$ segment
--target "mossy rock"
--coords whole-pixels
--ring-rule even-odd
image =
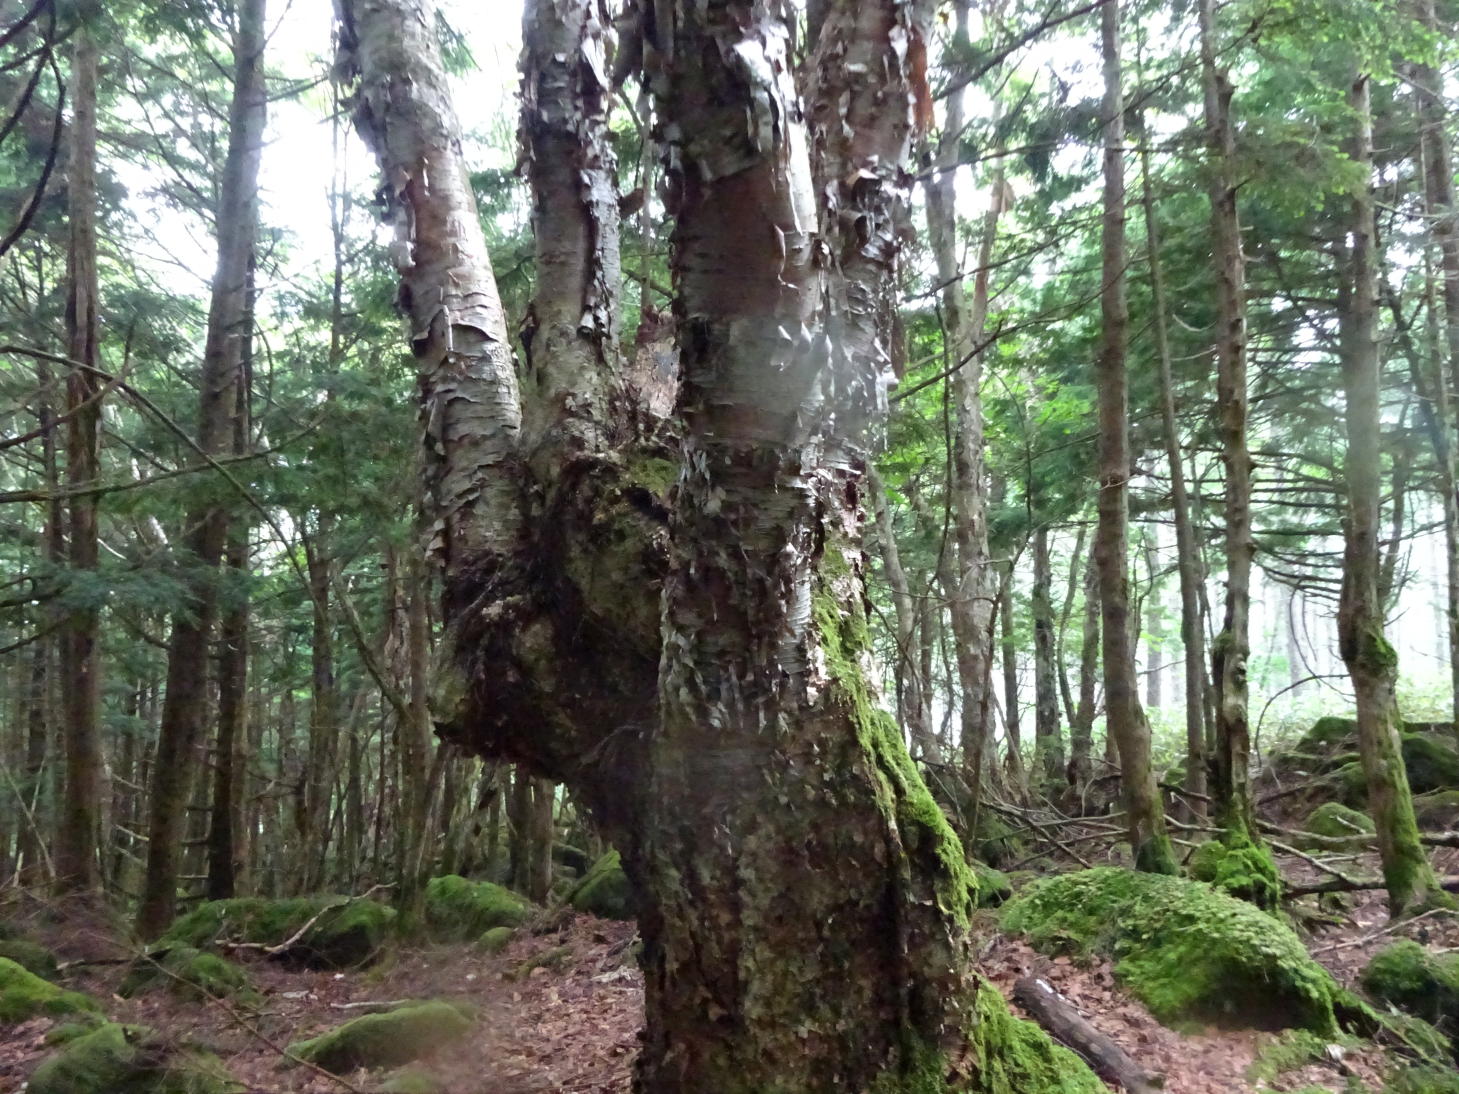
[[[1346,741],[1356,741],[1357,729],[1357,720],[1352,718],[1331,716],[1325,716],[1318,719],[1302,736],[1297,743],[1294,751],[1313,754],[1331,753]]]
[[[118,994],[126,999],[156,987],[162,987],[182,998],[202,1000],[230,997],[251,990],[248,976],[241,967],[221,957],[189,946],[178,945],[157,950],[134,961],[118,989]]]
[[[596,861],[588,872],[569,894],[566,902],[575,910],[608,919],[630,920],[635,917],[633,888],[622,866],[619,851],[611,850]]]
[[[1372,842],[1375,826],[1371,818],[1366,814],[1335,801],[1328,801],[1318,806],[1303,822],[1302,829],[1306,832],[1331,839],[1342,839],[1357,847],[1365,846]],[[1325,846],[1310,840],[1305,840],[1306,845]]]
[[[0,957],[7,958],[38,976],[48,979],[54,978],[58,973],[58,963],[54,954],[43,946],[23,939],[0,940]]]
[[[64,1049],[41,1064],[29,1081],[28,1094],[237,1094],[246,1088],[233,1078],[214,1055],[194,1050],[174,1051],[145,1029],[107,1023],[68,1043]]]
[[[572,946],[561,945],[541,951],[519,964],[509,975],[509,979],[526,979],[535,969],[559,970],[567,966],[573,957]]]
[[[1287,1073],[1313,1063],[1319,1063],[1329,1059],[1329,1046],[1335,1043],[1332,1039],[1304,1030],[1289,1030],[1275,1036],[1260,1047],[1253,1062],[1246,1071],[1247,1081],[1254,1083],[1268,1083]],[[1362,1043],[1353,1038],[1345,1038],[1338,1044],[1339,1048],[1353,1047]]]
[[[516,932],[514,928],[506,926],[498,926],[485,931],[478,940],[478,946],[489,953],[498,953],[505,949],[515,936]]]
[[[974,861],[971,866],[977,883],[974,899],[977,907],[996,907],[1002,905],[1012,896],[1013,888],[1010,878],[1007,874],[983,863]]]
[[[456,1007],[440,1000],[406,1005],[381,1014],[364,1015],[316,1037],[289,1045],[288,1054],[341,1076],[359,1068],[373,1069],[395,1067],[412,1062],[461,1038],[469,1031],[472,1022]]]
[[[444,1094],[444,1089],[436,1078],[425,1072],[418,1069],[406,1069],[391,1077],[375,1089],[381,1094]]]
[[[1280,877],[1270,851],[1265,845],[1258,845],[1243,837],[1237,837],[1233,842],[1209,841],[1198,847],[1190,859],[1188,871],[1191,878],[1203,882],[1266,911],[1275,911],[1280,899],[1281,889]]]
[[[1333,1002],[1337,986],[1288,926],[1248,903],[1195,880],[1103,867],[1039,881],[1007,905],[1001,917],[1004,930],[1024,935],[1041,951],[1112,958],[1117,979],[1166,1024],[1203,1022],[1268,1029],[1303,1028],[1327,1036],[1337,1031]]]
[[[19,1023],[40,1015],[57,1016],[95,1011],[99,1009],[96,1002],[84,994],[65,990],[35,974],[9,958],[0,957],[0,1023]]]
[[[442,942],[470,941],[493,927],[516,927],[527,919],[532,906],[516,893],[490,882],[474,882],[458,875],[446,875],[431,879],[426,886],[425,903],[425,927],[431,939]]]
[[[1414,796],[1413,801],[1416,819],[1421,829],[1446,829],[1454,827],[1459,821],[1459,790],[1442,790]]]
[[[1430,736],[1419,733],[1403,733],[1402,738],[1402,752],[1410,786],[1414,793],[1419,794],[1442,790],[1459,788],[1459,752]]]
[[[289,940],[313,920],[305,934],[282,956],[313,968],[350,968],[369,963],[380,955],[397,918],[394,909],[369,899],[334,896],[315,896],[285,899],[239,898],[206,902],[175,921],[159,941],[159,947],[175,943],[202,949],[227,941],[276,946]]]
[[[973,852],[977,860],[997,868],[1006,867],[1023,855],[1024,848],[1011,827],[992,810],[985,808],[980,811],[978,823],[971,843]]]
[[[580,876],[586,874],[594,862],[587,852],[565,843],[554,843],[552,851],[553,861],[560,866],[572,871],[575,875]]]
[[[1360,983],[1372,997],[1432,1023],[1459,1018],[1459,954],[1433,954],[1415,941],[1405,939],[1391,943],[1375,954],[1361,974]]]

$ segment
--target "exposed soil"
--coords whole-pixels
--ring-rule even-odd
[[[110,1017],[146,1025],[215,1051],[253,1094],[296,1094],[378,1090],[390,1074],[360,1072],[340,1080],[282,1061],[282,1047],[363,1013],[355,1004],[437,998],[466,1001],[477,1011],[474,1035],[415,1066],[437,1078],[446,1094],[627,1094],[641,1020],[642,984],[631,953],[633,926],[579,915],[542,934],[523,932],[500,954],[488,954],[472,946],[408,947],[374,968],[342,973],[301,970],[238,954],[264,998],[259,1007],[184,1002],[161,990],[127,1001],[112,994],[123,973],[120,965],[85,966],[74,970],[67,983],[104,1000]],[[1149,1070],[1162,1074],[1172,1094],[1239,1094],[1256,1090],[1244,1076],[1268,1034],[1236,1029],[1178,1033],[1162,1026],[1115,985],[1108,964],[1083,965],[1044,956],[990,928],[981,954],[983,971],[1006,995],[1024,974],[1044,978]],[[1433,914],[1390,931],[1380,892],[1351,897],[1339,921],[1311,939],[1314,954],[1345,983],[1351,984],[1373,951],[1402,934],[1438,946],[1459,947],[1459,916]],[[1340,1092],[1351,1075],[1381,1090],[1382,1053],[1369,1048],[1286,1075],[1270,1086],[1279,1091],[1316,1086]],[[43,1042],[51,1021],[39,1019],[0,1033],[0,1094],[22,1090],[24,1080],[51,1049]],[[101,930],[79,930],[72,924],[43,934],[64,958],[117,956]],[[530,958],[566,946],[563,965],[515,975]],[[1439,855],[1440,871],[1456,872],[1459,850]],[[1371,875],[1377,865],[1365,858],[1351,864],[1353,874]],[[1284,861],[1292,876],[1311,868]]]

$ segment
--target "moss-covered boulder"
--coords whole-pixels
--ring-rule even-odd
[[[568,903],[575,910],[608,919],[627,920],[634,918],[634,899],[632,886],[622,866],[619,852],[611,850],[601,857],[569,894]]]
[[[57,1016],[95,1011],[99,1009],[95,1001],[83,994],[65,990],[42,978],[8,958],[0,958],[0,1023],[18,1023],[40,1015]]]
[[[336,1074],[345,1074],[358,1068],[370,1069],[395,1067],[412,1062],[459,1039],[469,1031],[472,1022],[458,1008],[440,1000],[405,1005],[384,1013],[365,1015],[317,1037],[289,1045],[288,1054]]]
[[[519,895],[491,882],[474,882],[458,875],[447,875],[431,879],[426,886],[424,920],[427,932],[435,941],[448,942],[468,941],[495,927],[515,927],[525,921],[531,910],[531,905]]]
[[[1438,1023],[1446,1019],[1459,1019],[1459,954],[1435,954],[1414,941],[1405,939],[1391,943],[1375,954],[1361,974],[1360,982],[1365,990],[1373,997],[1432,1023]]]
[[[55,955],[44,946],[22,939],[0,940],[0,956],[13,961],[41,978],[52,979],[58,974],[59,965]]]
[[[1111,958],[1118,980],[1164,1023],[1204,1022],[1269,1029],[1304,1028],[1323,1035],[1336,1031],[1333,1002],[1336,985],[1287,925],[1249,904],[1198,881],[1106,867],[1041,880],[1004,907],[1003,929],[1026,936],[1039,950]]]
[[[1407,732],[1402,735],[1402,751],[1410,785],[1415,794],[1419,794],[1442,790],[1459,788],[1459,751],[1427,734]]]
[[[593,860],[587,852],[568,844],[562,843],[554,843],[552,851],[552,856],[554,863],[578,876],[584,875],[591,867]]]
[[[1188,871],[1191,878],[1203,882],[1266,911],[1274,911],[1280,901],[1281,887],[1280,876],[1269,849],[1241,836],[1225,841],[1209,841],[1198,847],[1189,862]]]
[[[203,1000],[228,997],[250,991],[249,978],[241,967],[217,955],[182,944],[156,950],[134,961],[118,989],[118,995],[128,998],[154,988],[164,988],[178,997]]]
[[[1303,831],[1328,839],[1342,839],[1356,846],[1364,846],[1370,843],[1375,830],[1374,822],[1368,815],[1335,801],[1321,803],[1306,819],[1302,825]],[[1331,844],[1304,841],[1315,846],[1331,846]]]
[[[1413,801],[1416,819],[1421,829],[1450,829],[1459,824],[1459,790],[1442,790],[1419,795],[1415,795]]]
[[[976,881],[975,904],[979,907],[996,907],[1002,905],[1012,896],[1013,888],[1012,883],[1008,875],[984,863],[974,861],[971,866]]]
[[[389,1078],[377,1088],[380,1094],[445,1094],[444,1086],[435,1077],[419,1069],[407,1068]]]
[[[71,1041],[59,1052],[42,1063],[28,1082],[28,1094],[237,1094],[246,1088],[233,1079],[217,1058],[206,1052],[174,1049],[144,1029],[107,1023]]]
[[[478,940],[478,946],[489,953],[498,953],[505,949],[514,937],[516,932],[514,928],[506,926],[498,926],[485,931]]]
[[[1356,741],[1357,725],[1356,719],[1345,717],[1325,716],[1318,719],[1300,738],[1294,751],[1312,754],[1331,753],[1346,743]]]
[[[159,947],[177,944],[203,949],[229,941],[274,946],[282,945],[307,926],[303,935],[279,956],[314,968],[348,968],[366,964],[379,957],[394,924],[395,910],[370,899],[330,896],[317,896],[286,899],[242,898],[205,902],[176,921],[159,941]]]

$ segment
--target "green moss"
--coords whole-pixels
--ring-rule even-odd
[[[970,841],[973,852],[979,860],[1000,868],[1010,864],[1023,856],[1025,849],[1015,832],[995,811],[985,808],[980,811],[975,831]]]
[[[1442,790],[1414,796],[1413,803],[1416,819],[1421,828],[1431,829],[1452,827],[1459,819],[1459,790]]]
[[[1459,788],[1459,752],[1427,735],[1415,733],[1404,733],[1401,738],[1403,759],[1410,786],[1414,793],[1426,793],[1442,790]]]
[[[1163,1022],[1207,1021],[1272,1029],[1304,1028],[1327,1036],[1337,1030],[1332,1003],[1336,985],[1287,926],[1250,905],[1200,882],[1106,867],[1050,878],[1034,885],[1005,907],[1002,918],[1004,929],[1024,935],[1040,950],[1106,956],[1115,961],[1114,975]]]
[[[377,1088],[380,1094],[442,1094],[443,1089],[439,1081],[427,1073],[416,1069],[406,1069],[393,1076]]]
[[[274,946],[287,941],[313,920],[307,931],[291,949],[288,956],[314,968],[346,968],[365,964],[379,957],[396,920],[394,910],[373,900],[335,896],[315,896],[277,900],[243,898],[206,902],[174,922],[159,941],[159,945],[180,944],[202,949],[226,940]]]
[[[249,991],[249,979],[241,967],[223,958],[188,946],[178,945],[146,955],[133,962],[117,993],[126,999],[155,987],[162,987],[182,998],[203,1000],[228,997]]]
[[[1302,824],[1303,830],[1314,835],[1347,840],[1355,846],[1365,846],[1369,844],[1375,831],[1374,822],[1366,814],[1335,801],[1328,801],[1318,806]]]
[[[967,927],[977,882],[948,820],[914,766],[894,719],[875,703],[859,659],[870,647],[865,614],[859,609],[843,613],[832,591],[819,587],[813,596],[812,611],[820,636],[828,675],[851,712],[862,749],[877,777],[877,799],[885,817],[894,822],[906,852],[930,869],[938,907],[961,927]],[[838,553],[829,549],[824,556],[829,560]]]
[[[1459,1071],[1449,1068],[1422,1066],[1403,1069],[1389,1076],[1385,1088],[1386,1094],[1459,1094]]]
[[[514,928],[505,926],[498,926],[485,931],[478,940],[478,946],[489,953],[498,953],[505,949],[516,933]]]
[[[54,978],[58,972],[58,963],[53,953],[44,947],[25,940],[15,939],[0,942],[0,957],[8,958],[34,974],[43,978]]]
[[[1008,875],[981,862],[975,861],[971,864],[977,885],[975,897],[977,907],[995,907],[1004,903],[1012,894],[1012,885]]]
[[[1241,832],[1228,835],[1225,841],[1209,841],[1198,847],[1192,856],[1188,867],[1190,876],[1267,911],[1276,910],[1281,892],[1280,876],[1270,850],[1263,844],[1254,843]]]
[[[72,1041],[60,1052],[43,1062],[30,1079],[28,1094],[236,1094],[244,1089],[212,1054],[194,1050],[177,1050],[145,1029],[107,1023]]]
[[[458,1008],[444,1002],[431,1001],[406,1005],[382,1014],[365,1015],[317,1037],[290,1045],[287,1050],[291,1056],[307,1061],[335,1074],[345,1074],[358,1068],[377,1068],[394,1067],[414,1061],[463,1037],[470,1030],[471,1022]]]
[[[9,958],[0,958],[0,1023],[18,1023],[40,1015],[57,1016],[98,1010],[97,1003],[85,995],[65,990],[31,972]]]
[[[465,941],[479,937],[484,931],[501,926],[514,927],[524,922],[530,913],[530,904],[510,890],[490,882],[474,882],[455,874],[432,878],[425,888],[425,923],[428,934],[437,941],[448,942]]]
[[[1325,716],[1320,718],[1303,734],[1297,745],[1297,751],[1318,753],[1329,752],[1347,740],[1356,738],[1357,724],[1355,719],[1343,717]]]
[[[1360,981],[1364,989],[1377,1000],[1391,1004],[1429,1022],[1439,1022],[1445,1019],[1459,1019],[1459,954],[1433,954],[1415,941],[1405,939],[1391,943],[1375,954],[1361,974]]]
[[[525,979],[537,968],[557,970],[569,964],[573,956],[572,946],[562,945],[542,951],[521,963],[509,974],[511,979]]]
[[[610,850],[598,859],[568,894],[567,903],[577,911],[608,919],[629,920],[635,918],[633,887],[623,868],[618,850]]]
[[[945,1052],[927,1043],[907,1047],[897,1068],[880,1076],[870,1088],[869,1094],[1107,1094],[1107,1089],[1080,1058],[1054,1041],[1036,1024],[1013,1016],[1001,994],[991,984],[979,979],[974,1013],[975,1025],[968,1035],[979,1068],[970,1076],[949,1066]]]
[[[1282,1075],[1312,1063],[1321,1062],[1328,1058],[1328,1047],[1333,1041],[1306,1030],[1290,1030],[1282,1033],[1263,1044],[1245,1074],[1249,1083],[1270,1082]],[[1345,1039],[1344,1045],[1359,1043],[1354,1039]]]

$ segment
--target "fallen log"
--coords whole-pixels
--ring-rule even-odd
[[[1302,896],[1338,892],[1352,892],[1384,889],[1387,883],[1381,878],[1340,879],[1333,878],[1326,881],[1308,884],[1299,884],[1283,883],[1283,899]],[[1449,892],[1459,892],[1459,874],[1439,878],[1441,888]]]
[[[1163,1086],[1164,1077],[1148,1072],[1134,1061],[1121,1047],[1086,1020],[1071,1003],[1054,990],[1046,981],[1035,977],[1024,977],[1016,982],[1012,997],[1049,1034],[1085,1059],[1100,1077],[1119,1086],[1131,1094],[1151,1094]]]

